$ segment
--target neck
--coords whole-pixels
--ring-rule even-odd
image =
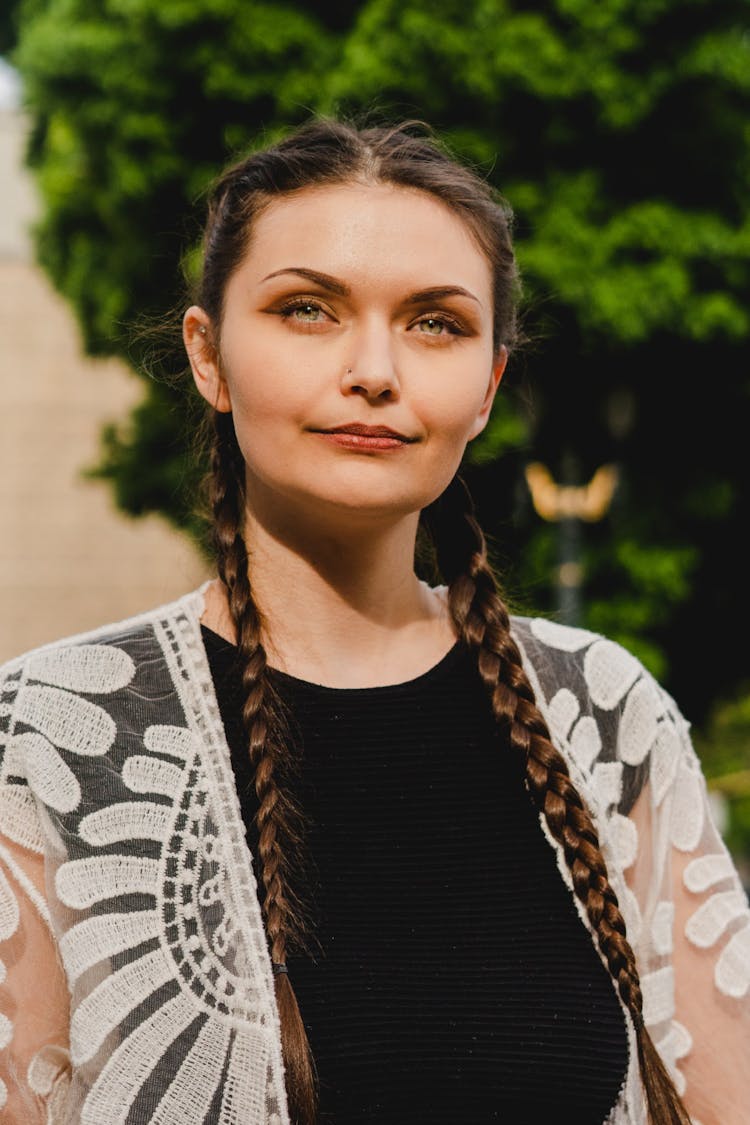
[[[251,586],[262,620],[263,641],[271,665],[296,677],[337,687],[361,687],[405,681],[427,670],[442,657],[455,640],[444,598],[416,578],[413,565],[418,516],[416,512],[388,521],[352,527],[322,526],[320,519],[283,521],[248,507],[245,524]],[[203,622],[229,639],[236,639],[222,587],[216,582],[208,596]]]

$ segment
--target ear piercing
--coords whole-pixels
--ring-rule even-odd
[[[205,325],[199,325],[198,332],[205,337],[207,330]]]

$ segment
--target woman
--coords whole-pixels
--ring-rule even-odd
[[[214,421],[211,498],[219,578],[171,606],[37,651],[4,667],[0,685],[2,840],[0,932],[8,972],[3,989],[6,1120],[72,1122],[473,1122],[673,1123],[739,1125],[748,1100],[748,910],[735,872],[708,814],[703,780],[679,710],[629,654],[601,637],[540,620],[509,619],[488,564],[484,541],[457,473],[466,446],[486,424],[514,337],[517,284],[507,212],[486,185],[412,125],[362,130],[322,119],[224,173],[211,200],[201,283],[182,325],[192,373]],[[446,585],[420,581],[413,567],[419,531]]]

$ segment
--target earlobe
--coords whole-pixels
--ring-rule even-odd
[[[204,309],[194,305],[187,310],[183,318],[183,341],[197,389],[204,399],[217,411],[223,413],[231,412],[232,407],[228,387],[221,371],[220,359],[212,337],[213,327],[210,319]]]
[[[494,399],[506,367],[508,356],[507,348],[502,345],[493,364],[483,403],[477,416],[469,438],[471,440],[482,432],[486,425],[494,403]]]

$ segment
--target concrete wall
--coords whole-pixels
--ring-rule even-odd
[[[206,576],[206,568],[188,541],[155,516],[132,521],[115,510],[107,485],[82,479],[82,471],[97,460],[100,429],[105,422],[124,418],[141,396],[141,383],[118,361],[91,361],[82,357],[76,325],[68,308],[33,262],[27,228],[37,209],[33,187],[21,164],[26,123],[18,112],[0,108],[0,662],[35,645],[139,612],[191,589]]]

